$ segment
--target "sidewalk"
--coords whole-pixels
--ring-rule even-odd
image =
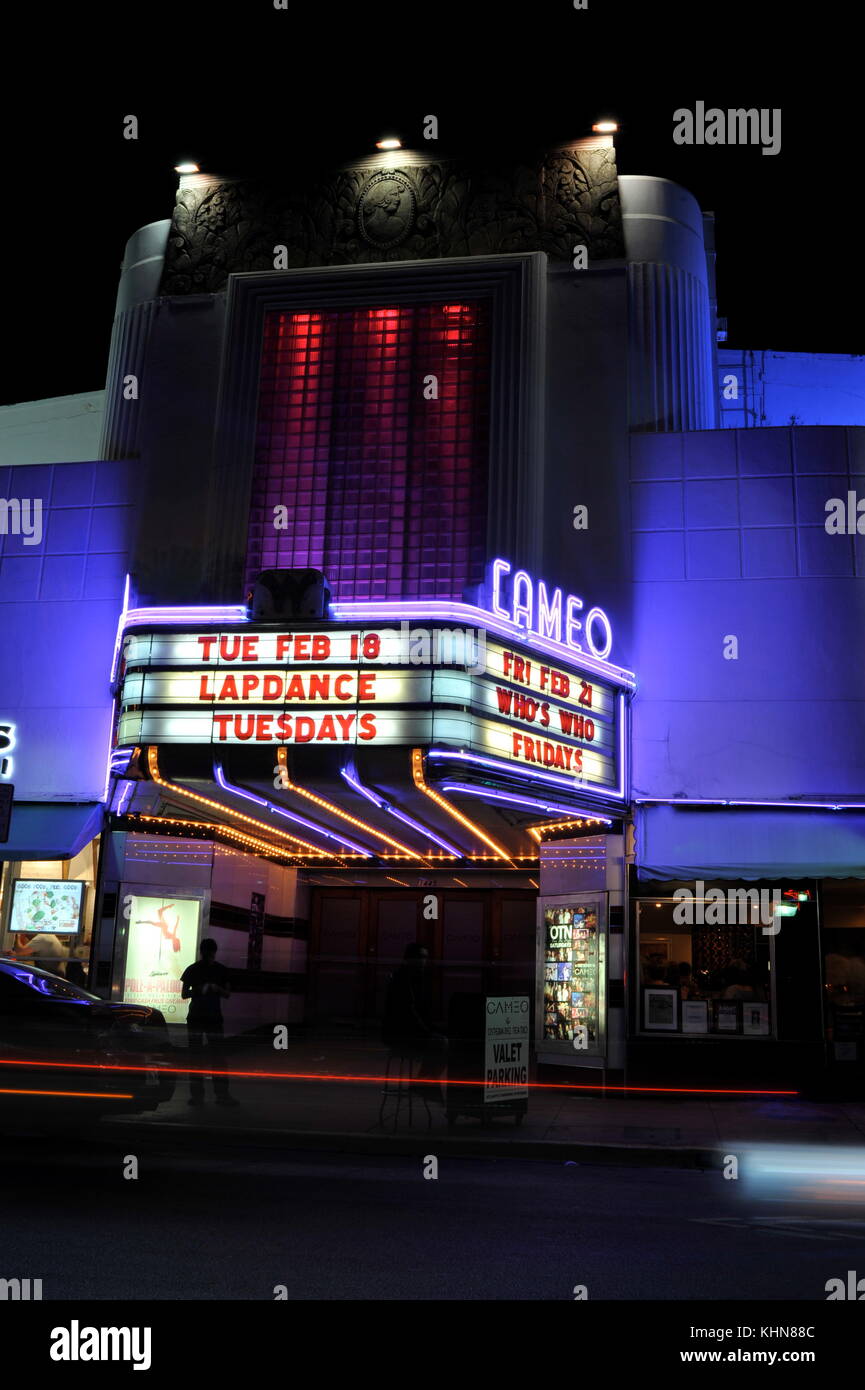
[[[567,1090],[567,1085],[530,1089],[527,1115],[518,1128],[512,1116],[491,1114],[489,1125],[465,1115],[449,1130],[441,1105],[429,1101],[430,1126],[421,1096],[414,1097],[411,1128],[406,1101],[401,1106],[398,1126],[394,1129],[395,1100],[387,1100],[384,1127],[378,1124],[386,1050],[371,1040],[291,1039],[285,1051],[248,1043],[232,1052],[229,1065],[233,1072],[266,1074],[233,1076],[230,1083],[237,1109],[213,1105],[211,1082],[206,1080],[206,1106],[190,1108],[187,1075],[178,1076],[174,1098],[151,1114],[106,1121],[111,1125],[145,1127],[155,1140],[183,1133],[220,1142],[372,1153],[428,1153],[434,1142],[436,1152],[484,1156],[539,1157],[586,1162],[636,1163],[703,1168],[721,1166],[723,1155],[769,1144],[865,1147],[865,1102],[816,1102],[793,1097],[735,1098],[628,1095]]]

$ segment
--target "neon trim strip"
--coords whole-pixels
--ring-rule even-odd
[[[222,803],[166,781],[159,773],[158,764],[158,750],[151,746],[148,750],[148,766],[152,780],[171,793],[204,805],[211,809],[251,825],[256,831],[268,833],[293,842],[294,846],[300,846],[319,855],[322,855],[322,848],[280,829],[268,825],[255,818],[246,815]],[[265,837],[261,836],[262,840],[267,843]]]
[[[282,784],[287,790],[306,797],[323,808],[357,826],[374,837],[381,840],[395,848],[401,853],[425,863],[424,857],[414,850],[389,836],[380,830],[352,815],[333,803],[291,781],[287,773],[287,757],[285,747],[280,747],[277,751],[277,760],[283,771],[284,777]]]
[[[337,621],[379,623],[390,620],[444,619],[482,628],[505,638],[511,642],[530,647],[562,664],[583,667],[620,686],[635,690],[637,683],[634,673],[583,651],[579,651],[506,620],[489,611],[469,604],[436,600],[418,600],[414,601],[333,603],[330,614]]]
[[[394,816],[459,859],[465,857],[463,851],[447,841],[422,824],[389,803],[382,797],[361,783],[353,763],[341,769],[341,775],[357,792],[379,808]]]
[[[542,802],[535,799],[493,790],[486,788],[479,788],[473,785],[461,783],[451,784],[447,783],[442,785],[441,790],[447,792],[457,792],[463,795],[468,795],[503,801],[515,805],[523,805],[532,810],[554,812],[558,814],[573,815],[573,808]],[[607,818],[598,818],[598,823],[608,825],[612,822]]]
[[[325,837],[333,840],[366,857],[372,857],[369,849],[356,843],[294,813],[288,811],[253,793],[227,781],[221,764],[214,761],[214,775],[217,783],[223,790],[263,806],[273,814],[281,815]]]
[[[389,621],[415,620],[422,618],[457,621],[495,633],[510,642],[529,647],[559,663],[581,667],[628,690],[635,690],[637,685],[635,674],[626,669],[531,632],[474,605],[438,600],[337,603],[331,605],[330,616],[335,621],[379,624]],[[128,610],[124,616],[124,628],[143,626],[246,624],[250,621],[245,606],[140,608]]]
[[[515,867],[511,858],[500,846],[479,827],[442,796],[427,785],[423,771],[423,754],[421,749],[415,748],[412,752],[412,772],[415,785],[474,835],[493,850],[499,858]]]
[[[123,636],[129,615],[129,602],[131,586],[131,575],[127,573],[125,579],[124,591],[121,611],[118,621],[110,673],[110,683],[113,688],[115,683],[118,669]]]
[[[865,802],[840,803],[812,802],[739,800],[688,798],[667,798],[649,797],[635,799],[635,805],[672,805],[745,806],[757,808],[802,809],[815,809],[835,811],[854,810],[865,810]]]
[[[193,607],[137,608],[129,610],[126,615],[125,628],[141,626],[173,626],[185,624],[196,625],[245,624],[249,622],[246,606],[235,606]]]

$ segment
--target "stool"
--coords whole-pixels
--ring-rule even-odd
[[[413,1127],[413,1102],[415,1097],[413,1091],[415,1054],[396,1048],[389,1051],[385,1071],[385,1083],[382,1090],[378,1124],[383,1128],[385,1107],[388,1099],[395,1098],[396,1102],[393,1119],[393,1130],[397,1128],[401,1106],[408,1101],[409,1128]],[[418,1097],[424,1106],[427,1114],[428,1128],[431,1127],[432,1117],[425,1095],[421,1092]]]

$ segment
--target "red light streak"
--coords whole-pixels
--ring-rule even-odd
[[[126,1072],[149,1072],[180,1076],[194,1075],[273,1080],[316,1080],[350,1082],[393,1082],[394,1078],[376,1074],[306,1073],[183,1067],[163,1067],[151,1065],[87,1063],[44,1061],[27,1061],[0,1058],[0,1065]],[[631,1093],[705,1095],[778,1096],[799,1096],[796,1090],[741,1089],[735,1088],[701,1088],[606,1085],[602,1083],[555,1083],[527,1082],[528,1089],[535,1090],[596,1091]],[[412,1085],[489,1086],[512,1086],[511,1082],[488,1082],[482,1077],[475,1080],[452,1080],[413,1078]]]
[[[38,1089],[28,1089],[0,1088],[0,1094],[11,1095],[45,1096],[49,1097],[78,1098],[121,1099],[134,1099],[132,1093],[73,1092]]]

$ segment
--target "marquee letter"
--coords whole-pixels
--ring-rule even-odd
[[[502,581],[503,577],[511,572],[511,567],[509,563],[500,559],[493,561],[492,570],[492,583],[491,610],[495,616],[510,622],[510,613],[501,606]]]
[[[515,625],[531,629],[533,614],[533,588],[531,578],[525,570],[520,570],[514,574],[512,592],[512,620]]]

